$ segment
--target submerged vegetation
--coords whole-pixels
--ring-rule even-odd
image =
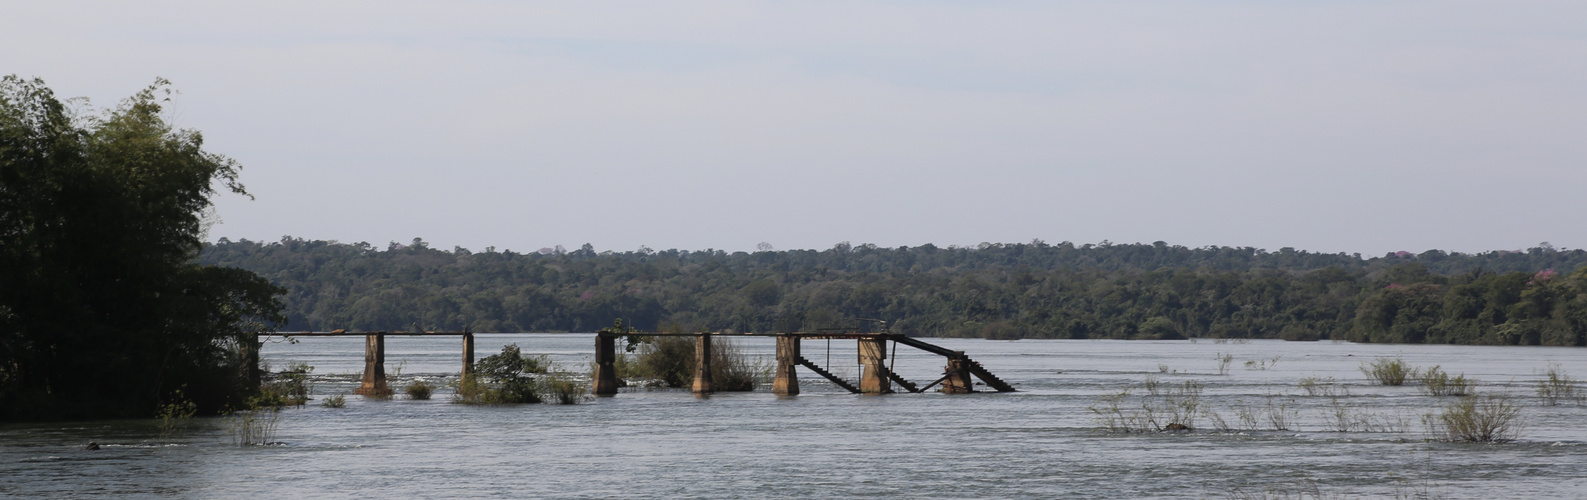
[[[588,391],[583,383],[551,362],[549,356],[543,355],[524,356],[517,344],[509,344],[499,353],[481,359],[473,365],[472,372],[461,377],[457,383],[453,401],[462,404],[475,404],[498,405],[540,403],[547,400],[561,404],[573,404],[583,401],[583,394]]]
[[[1409,379],[1415,379],[1419,370],[1407,364],[1401,358],[1379,358],[1369,362],[1364,362],[1360,369],[1368,377],[1370,381],[1379,385],[1390,386],[1401,386]]]
[[[1436,365],[1421,372],[1422,391],[1429,396],[1459,396],[1452,402],[1443,399],[1421,398],[1427,405],[1420,410],[1402,405],[1377,406],[1385,401],[1378,397],[1354,397],[1346,385],[1331,378],[1303,377],[1296,383],[1296,396],[1286,394],[1286,387],[1272,385],[1266,397],[1251,403],[1245,397],[1207,397],[1200,381],[1164,382],[1156,375],[1148,375],[1143,383],[1100,398],[1089,408],[1102,431],[1130,433],[1206,430],[1220,432],[1257,431],[1296,431],[1302,417],[1295,397],[1324,398],[1326,403],[1307,405],[1315,409],[1308,421],[1332,432],[1408,434],[1419,413],[1427,441],[1501,443],[1517,440],[1521,428],[1524,406],[1519,398],[1503,392],[1477,392],[1477,382],[1460,375],[1452,376]],[[1573,382],[1554,364],[1550,364],[1538,384],[1538,399],[1545,404],[1554,404],[1574,393]],[[1362,368],[1373,385],[1395,386],[1378,380],[1388,371],[1394,380],[1414,371],[1398,358],[1380,358]],[[1198,428],[1197,421],[1206,421],[1206,429]]]
[[[636,337],[636,354],[632,356],[620,353],[614,367],[620,379],[651,387],[684,388],[692,385],[696,363],[696,338],[684,336],[657,336],[653,337]],[[735,339],[712,338],[711,373],[714,391],[733,392],[751,391],[770,380],[772,368],[764,359],[747,355]]]

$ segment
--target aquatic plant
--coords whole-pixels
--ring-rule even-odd
[[[1306,392],[1308,396],[1321,396],[1330,397],[1342,394],[1348,394],[1348,390],[1338,383],[1331,377],[1327,377],[1321,378],[1313,376],[1299,378],[1297,385]]]
[[[426,400],[430,399],[435,387],[427,382],[420,380],[416,380],[405,386],[404,391],[410,399],[417,400]]]
[[[276,407],[263,408],[233,412],[225,416],[229,436],[233,445],[238,446],[245,446],[264,445],[272,443],[278,426],[280,409]]]
[[[1154,383],[1153,389],[1145,395],[1132,399],[1131,390],[1127,388],[1115,394],[1102,397],[1089,408],[1096,416],[1096,421],[1106,430],[1113,432],[1134,433],[1194,430],[1196,426],[1196,418],[1204,413],[1201,399],[1203,386],[1199,381],[1188,380],[1178,384],[1168,384]]]
[[[185,397],[181,390],[174,390],[167,403],[161,405],[156,413],[156,417],[160,420],[160,433],[161,439],[166,439],[184,430],[191,419],[197,412],[197,405]]]
[[[1374,383],[1387,386],[1402,386],[1407,379],[1416,377],[1418,370],[1404,362],[1402,358],[1378,358],[1373,361],[1362,363],[1360,370]]]
[[[591,398],[586,386],[568,372],[558,370],[554,370],[543,379],[541,384],[542,394],[542,399],[556,404],[578,404]]]
[[[1469,395],[1446,407],[1439,413],[1423,416],[1429,434],[1434,440],[1473,442],[1512,442],[1519,433],[1522,406],[1507,395]]]
[[[322,400],[322,406],[328,408],[341,408],[345,407],[345,402],[346,400],[344,395],[339,393],[334,395],[329,396]]]
[[[693,381],[697,339],[689,336],[662,336],[652,338],[639,346],[633,376],[651,381],[646,385],[678,388],[689,386]],[[760,358],[752,358],[746,355],[735,340],[717,337],[712,339],[711,362],[711,371],[714,390],[723,392],[750,391],[770,380],[773,367]]]
[[[1475,385],[1475,380],[1468,380],[1463,374],[1452,377],[1438,366],[1437,364],[1424,370],[1420,379],[1423,390],[1433,396],[1465,396],[1469,394]]]
[[[1562,401],[1583,404],[1587,399],[1587,394],[1583,394],[1578,388],[1578,381],[1574,380],[1562,369],[1558,363],[1549,363],[1545,369],[1544,378],[1538,382],[1536,392],[1544,404],[1552,406],[1557,405]]]
[[[508,344],[500,353],[483,358],[475,363],[471,372],[459,380],[453,402],[465,404],[488,404],[492,405],[537,403],[541,402],[539,382],[529,374],[545,372],[550,364],[546,356],[530,356],[526,358],[516,344]]]
[[[1227,375],[1228,373],[1229,367],[1233,360],[1233,353],[1219,353],[1215,355],[1214,360],[1218,362],[1217,369],[1217,373],[1220,375]]]
[[[312,385],[307,375],[315,368],[303,362],[294,362],[288,364],[286,369],[266,375],[260,385],[259,392],[248,400],[248,406],[252,408],[294,406],[304,406],[308,400]]]

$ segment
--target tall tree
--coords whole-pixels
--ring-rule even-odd
[[[0,78],[0,418],[27,419],[147,416],[179,391],[207,411],[235,402],[248,391],[251,370],[241,352],[257,346],[256,334],[282,319],[276,295],[285,291],[251,272],[197,265],[203,215],[218,184],[245,196],[235,160],[202,150],[203,138],[197,131],[172,129],[161,116],[161,105],[172,93],[163,78],[103,114],[84,115],[56,98],[40,79]]]

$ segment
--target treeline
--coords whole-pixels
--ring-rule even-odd
[[[491,332],[595,331],[620,317],[643,329],[692,328],[747,331],[795,331],[844,326],[851,317],[888,319],[894,331],[921,336],[1159,339],[1193,337],[1340,339],[1374,342],[1583,345],[1587,324],[1587,276],[1587,252],[1542,246],[1523,251],[1394,253],[1382,257],[1225,247],[1189,248],[1164,244],[983,244],[974,248],[836,246],[832,249],[746,252],[655,250],[598,253],[589,245],[574,251],[545,249],[531,253],[432,249],[420,239],[385,247],[287,238],[272,243],[222,240],[205,248],[201,263],[252,270],[291,291],[284,298],[289,330],[367,329],[372,330],[457,329]]]

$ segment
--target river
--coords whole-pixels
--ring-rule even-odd
[[[240,498],[540,497],[831,497],[1258,498],[1301,493],[1377,498],[1424,494],[1444,498],[1580,498],[1587,494],[1587,406],[1567,401],[1552,407],[1536,396],[1535,385],[1551,362],[1573,377],[1587,377],[1587,348],[1343,344],[1342,342],[1082,341],[926,339],[967,354],[1019,389],[1018,393],[852,395],[801,368],[800,396],[779,398],[764,390],[697,397],[683,390],[632,389],[577,405],[471,406],[452,403],[445,387],[430,400],[368,400],[351,394],[362,366],[362,338],[323,337],[266,344],[261,357],[278,368],[297,361],[312,365],[314,402],[281,412],[271,446],[232,446],[226,418],[195,418],[184,431],[163,437],[156,421],[104,421],[0,425],[0,495]],[[1429,441],[1423,417],[1459,400],[1427,395],[1416,386],[1373,386],[1359,369],[1364,362],[1392,357],[1476,379],[1479,393],[1510,395],[1521,408],[1514,442],[1486,444]],[[1139,408],[1149,379],[1164,387],[1200,387],[1193,432],[1109,432],[1096,408],[1106,408],[1105,398],[1131,387],[1122,409]],[[460,341],[451,337],[387,337],[387,369],[396,388],[418,378],[444,384],[456,379]],[[595,344],[590,334],[478,334],[478,354],[487,356],[509,342],[583,373]],[[852,379],[857,372],[854,341],[805,341],[804,356]],[[895,371],[920,384],[941,376],[943,358],[900,346]],[[1333,416],[1341,407],[1370,424],[1341,433]],[[753,356],[771,356],[771,339],[740,339],[740,346]],[[344,409],[319,405],[332,394],[348,394]],[[1333,395],[1310,395],[1301,382]],[[1226,426],[1216,425],[1207,411],[1223,416]],[[82,450],[90,440],[103,445],[98,451]],[[1242,412],[1259,422],[1242,425]]]

